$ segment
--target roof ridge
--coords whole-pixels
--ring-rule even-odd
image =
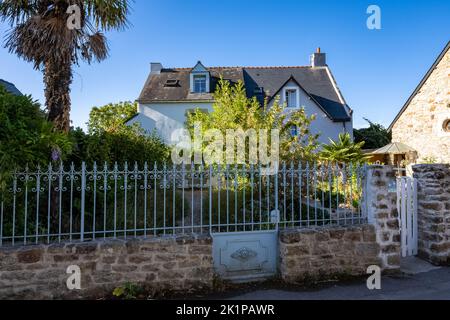
[[[243,68],[252,69],[284,69],[301,68],[311,68],[311,66],[248,66]]]
[[[299,68],[297,69],[304,68],[313,68],[310,66],[215,66],[211,67],[206,67],[206,69],[258,69],[288,69]],[[165,70],[170,70],[183,71],[192,70],[192,68],[182,67],[177,67],[173,68],[169,67],[166,67],[162,69]]]
[[[14,85],[14,84],[10,82],[3,79],[0,79],[0,81],[1,81],[8,84],[13,85]]]
[[[244,68],[246,67],[238,66],[220,66],[218,67],[204,67],[207,69],[229,69]],[[180,67],[173,68],[167,67],[169,68],[163,68],[163,70],[178,70],[182,71],[191,70],[194,68]]]

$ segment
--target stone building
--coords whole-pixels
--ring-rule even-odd
[[[418,163],[428,159],[433,159],[437,162],[446,163],[450,163],[450,41],[446,46],[399,113],[389,128],[392,132],[393,138],[393,142],[401,142],[411,147],[417,151],[418,159]]]

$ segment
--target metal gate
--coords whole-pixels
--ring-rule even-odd
[[[277,274],[277,263],[278,249],[277,245],[278,239],[278,230],[270,231],[245,232],[213,234],[213,255],[215,270],[224,279],[235,281],[248,281],[260,278],[268,278]]]
[[[210,206],[211,233],[213,238],[213,258],[215,271],[221,278],[234,281],[247,281],[275,276],[278,272],[279,253],[278,246],[278,231],[289,228],[305,228],[322,226],[360,224],[367,221],[364,197],[364,179],[366,171],[365,167],[348,165],[330,166],[300,163],[296,166],[283,164],[274,175],[261,175],[259,170],[243,170],[241,176],[247,180],[247,185],[242,188],[238,186],[238,175],[225,172],[222,179],[217,179],[217,190],[225,189],[225,193],[209,197],[213,202]]]
[[[238,282],[242,282],[269,278],[277,274],[278,258],[278,231],[280,219],[277,191],[279,186],[279,175],[263,175],[259,172],[248,172],[251,182],[251,192],[246,194],[245,190],[232,190],[231,194],[227,188],[226,207],[226,220],[220,225],[213,226],[211,234],[213,238],[213,260],[216,273],[220,275],[222,279]],[[241,205],[236,204],[240,198]],[[249,207],[245,202],[251,202]],[[213,216],[217,215],[216,211]]]
[[[399,220],[401,236],[401,241],[402,257],[414,256],[418,254],[418,221],[417,198],[417,182],[415,179],[408,177],[402,177],[397,179],[397,205],[399,216]]]

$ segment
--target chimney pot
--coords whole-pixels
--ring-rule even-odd
[[[321,52],[321,50],[319,46],[316,51],[316,52],[311,55],[311,66],[314,67],[323,67],[327,66],[326,61],[326,54]]]

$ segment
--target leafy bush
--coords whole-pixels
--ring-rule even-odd
[[[279,96],[269,108],[266,100],[262,107],[255,97],[248,98],[244,85],[241,81],[234,85],[224,79],[220,79],[214,97],[213,110],[209,113],[205,113],[200,108],[189,114],[186,125],[192,137],[194,134],[195,123],[201,123],[202,134],[211,129],[220,131],[223,137],[227,136],[227,131],[231,129],[236,130],[242,129],[244,132],[248,130],[254,130],[260,140],[260,130],[267,130],[270,137],[270,131],[274,129],[280,130],[280,146],[279,151],[281,160],[291,160],[296,159],[311,160],[316,158],[315,152],[318,146],[317,141],[319,135],[313,134],[310,130],[311,123],[315,120],[315,115],[308,116],[303,108],[293,111],[287,112],[286,105],[279,104]],[[250,142],[246,141],[245,157],[246,161],[249,159],[249,152]],[[298,135],[291,135],[291,128],[297,127]],[[271,140],[268,136],[268,145],[270,150]],[[236,146],[235,148],[235,154],[237,154]]]
[[[133,283],[127,282],[122,286],[118,287],[113,290],[113,296],[114,296],[121,299],[128,300],[136,300],[141,293],[142,295],[143,289],[138,285]]]
[[[89,164],[96,162],[100,164],[106,163],[111,164],[118,162],[121,166],[126,162],[133,164],[136,162],[141,168],[146,161],[151,167],[155,163],[159,164],[169,161],[170,148],[155,134],[145,135],[141,129],[137,127],[128,127],[124,126],[114,132],[102,131],[90,134],[86,134],[80,128],[70,131],[70,137],[74,146],[74,150],[69,160],[77,165],[84,161]]]
[[[53,125],[47,121],[45,113],[40,109],[40,105],[29,96],[18,96],[10,94],[0,85],[0,189],[6,187],[6,177],[11,171],[18,167],[46,165],[51,161],[57,161],[65,159],[72,149],[72,143],[65,134],[54,130]]]
[[[437,159],[433,157],[426,157],[420,162],[423,164],[434,164],[438,163]]]
[[[124,122],[131,117],[136,114],[137,110],[137,103],[133,103],[128,101],[129,102],[111,103],[101,107],[93,107],[90,113],[88,125],[88,133],[98,133],[103,131],[112,132],[119,130],[123,127]]]

